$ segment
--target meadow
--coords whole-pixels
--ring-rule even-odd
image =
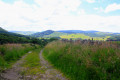
[[[0,72],[5,70],[6,69],[11,67],[13,63],[14,63],[18,60],[29,51],[33,50],[37,48],[39,48],[39,46],[38,45],[30,44],[3,44],[5,45],[0,45]]]
[[[54,66],[62,72],[71,80],[120,80],[120,42],[113,42],[101,41],[103,42],[97,41],[81,41],[79,40],[74,42],[64,41],[55,41],[48,44],[45,48],[43,54],[44,58],[54,65]]]
[[[100,37],[91,37],[84,34],[80,34],[79,33],[75,34],[63,35],[59,36],[63,39],[83,39],[81,40],[88,39],[92,39],[93,38],[94,40],[98,40],[105,41],[111,36]]]

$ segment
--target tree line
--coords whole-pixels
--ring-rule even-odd
[[[40,39],[32,37],[26,36],[19,36],[15,35],[17,36],[13,35],[12,35],[4,33],[0,33],[0,44],[13,43],[29,43],[38,44],[42,46],[44,46],[49,42],[53,41],[54,40],[58,40],[56,38],[44,39],[45,38]]]

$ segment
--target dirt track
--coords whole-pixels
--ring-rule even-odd
[[[13,65],[11,69],[7,70],[3,73],[1,74],[0,79],[0,80],[69,80],[65,78],[62,73],[61,74],[58,70],[54,69],[54,67],[47,61],[43,58],[42,54],[43,50],[41,50],[40,55],[39,53],[40,59],[41,69],[44,69],[45,73],[42,73],[36,76],[36,77],[40,77],[38,78],[40,79],[36,78],[38,79],[35,79],[34,76],[29,76],[29,78],[28,78],[25,76],[21,76],[20,73],[23,67],[21,67],[21,65],[24,61],[24,59],[26,56],[27,55],[24,56],[18,61]]]
[[[3,73],[1,75],[0,80],[23,80],[21,75],[19,73],[22,68],[20,65],[22,64],[24,59],[26,56],[27,55],[24,56],[13,65],[12,68],[11,68],[7,70]]]
[[[47,61],[43,58],[42,53],[43,49],[40,53],[40,61],[43,68],[44,66],[45,70],[45,74],[42,75],[44,75],[43,78],[39,79],[42,80],[69,80],[65,78],[62,73],[61,74],[58,70],[54,69],[54,67]]]

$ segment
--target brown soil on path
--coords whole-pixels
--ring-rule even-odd
[[[54,67],[47,61],[43,58],[42,54],[43,50],[41,50],[40,55],[40,62],[42,66],[42,68],[45,68],[45,74],[43,74],[43,78],[39,79],[42,80],[67,80],[69,79],[65,78],[65,76],[63,76],[63,74],[58,71],[59,70],[54,69]]]
[[[7,70],[3,72],[5,73],[1,73],[0,76],[0,80],[23,80],[21,74],[20,76],[20,72],[22,68],[20,65],[22,64],[24,59],[26,56],[27,55],[24,56],[13,65],[12,68],[11,68]],[[28,53],[32,53],[30,52],[32,51],[28,52]]]
[[[41,65],[40,70],[44,70],[44,73],[42,73],[35,75],[20,75],[21,71],[25,70],[25,68],[21,66],[24,62],[25,60],[24,59],[27,55],[24,56],[18,61],[13,65],[11,69],[7,70],[3,73],[0,75],[0,80],[68,80],[67,77],[66,79],[64,75],[63,77],[63,74],[58,71],[59,70],[54,69],[54,67],[47,61],[43,58],[42,54],[43,50],[42,49],[39,55],[40,57],[40,63]]]

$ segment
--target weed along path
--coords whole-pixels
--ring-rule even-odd
[[[58,71],[59,70],[54,69],[54,67],[47,61],[43,58],[42,54],[43,50],[41,50],[40,54],[40,58],[41,68],[45,69],[45,73],[44,73],[42,78],[39,80],[68,80],[68,79],[64,77],[66,76],[62,76],[64,75]]]
[[[11,68],[7,70],[3,73],[1,75],[0,80],[23,80],[21,79],[22,77],[19,73],[22,67],[20,66],[23,62],[23,61],[26,56],[27,55],[24,56],[13,65],[12,68]],[[28,52],[28,53],[32,53],[30,52],[32,51]]]
[[[54,69],[54,67],[47,61],[43,58],[42,54],[43,50],[39,51],[41,50],[35,50],[31,52],[30,52],[24,56],[12,66],[12,68],[7,70],[3,73],[2,74],[1,76],[0,74],[0,80],[69,80],[63,76],[63,74],[58,71],[59,70]]]

